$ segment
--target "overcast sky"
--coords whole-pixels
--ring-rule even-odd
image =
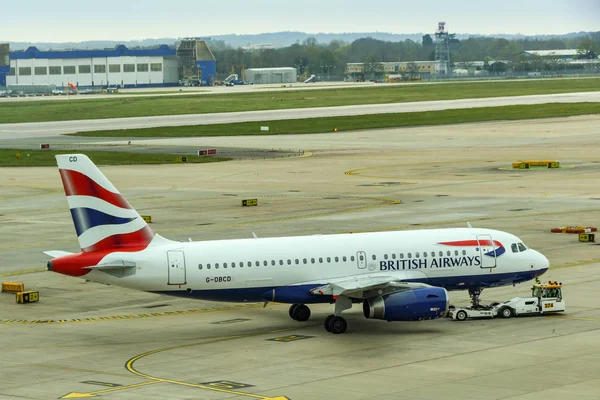
[[[38,0],[16,1],[2,0],[2,16],[0,20],[0,41],[56,42],[94,40],[132,40],[149,38],[258,33],[284,31],[299,31],[311,33],[370,32],[410,33],[434,32],[438,21],[446,21],[448,30],[453,33],[468,33],[559,34],[577,31],[600,31],[600,0],[481,0],[477,1],[449,0],[408,1],[304,0],[295,1],[275,0],[229,0],[225,1],[189,0],[166,1],[162,0]]]

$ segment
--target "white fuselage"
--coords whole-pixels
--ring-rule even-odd
[[[230,240],[194,242],[167,242],[163,244],[152,244],[140,252],[114,252],[105,256],[101,263],[117,260],[127,260],[137,264],[134,270],[117,272],[91,271],[85,279],[146,291],[211,300],[228,301],[261,301],[268,290],[290,286],[302,286],[309,290],[330,280],[359,275],[384,275],[401,280],[422,282],[452,290],[501,286],[530,280],[544,273],[548,267],[548,260],[537,251],[523,247],[515,253],[513,244],[521,243],[520,239],[509,233],[487,229],[459,228],[409,231]],[[316,296],[296,302],[320,302],[331,300]]]

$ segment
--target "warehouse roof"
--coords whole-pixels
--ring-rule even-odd
[[[527,50],[523,51],[523,53],[536,56],[543,57],[563,57],[568,56],[572,57],[578,54],[578,49],[564,49],[558,50]]]
[[[155,48],[143,49],[129,49],[123,45],[117,45],[114,49],[94,50],[59,50],[41,51],[36,47],[32,46],[23,51],[10,51],[10,59],[64,59],[85,58],[108,57],[133,56],[176,56],[176,50],[166,45],[160,45]]]

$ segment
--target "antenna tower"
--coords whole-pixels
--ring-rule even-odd
[[[447,75],[450,70],[450,58],[449,39],[449,35],[445,28],[445,22],[438,22],[438,28],[435,34],[436,39],[435,44],[435,54],[436,64],[435,68],[436,74],[441,75]]]

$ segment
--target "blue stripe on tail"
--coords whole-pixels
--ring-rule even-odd
[[[121,225],[132,221],[136,219],[136,217],[130,218],[126,218],[113,216],[94,209],[86,208],[74,208],[70,210],[74,222],[77,235],[79,236],[89,229],[97,226],[108,225]]]

